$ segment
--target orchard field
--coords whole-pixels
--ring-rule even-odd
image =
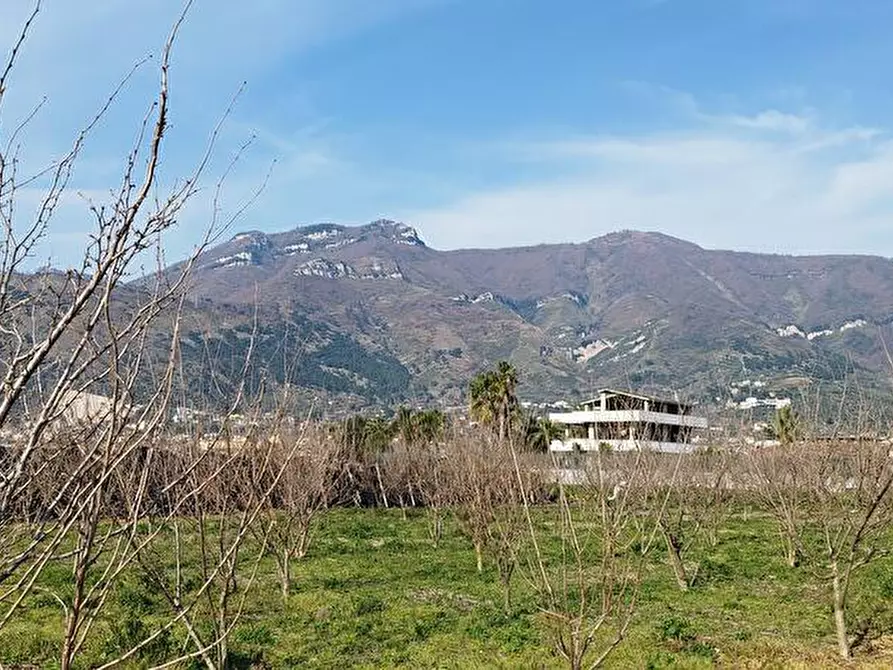
[[[341,508],[322,515],[309,553],[294,567],[292,593],[283,601],[273,559],[262,558],[256,579],[229,639],[229,666],[236,668],[499,668],[567,668],[551,647],[549,623],[525,574],[515,575],[511,608],[506,612],[496,567],[485,557],[483,573],[477,573],[473,548],[451,515],[447,515],[443,536],[436,549],[430,542],[424,510]],[[893,625],[893,559],[875,560],[861,576],[852,596],[851,617],[866,628],[866,642],[854,648],[854,660],[848,664],[837,660],[828,583],[816,579],[814,566],[788,567],[773,522],[758,510],[740,508],[722,525],[716,545],[702,552],[697,576],[689,591],[680,593],[661,547],[656,547],[645,563],[633,619],[626,636],[604,664],[613,668],[803,667],[891,667],[893,652],[884,635]],[[72,577],[66,564],[48,566],[40,577],[41,586],[0,634],[0,658],[4,667],[57,667],[64,614],[53,593],[64,598]],[[135,569],[117,582],[77,667],[94,667],[137,644],[152,624],[170,615],[167,605]],[[172,629],[123,667],[149,667],[175,655],[189,644],[181,627]],[[537,529],[557,543],[558,535],[549,532],[553,509],[535,509]],[[181,662],[177,667],[205,667],[199,660]],[[192,541],[190,560],[199,561],[197,548]]]

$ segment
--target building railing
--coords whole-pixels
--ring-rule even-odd
[[[616,451],[652,451],[664,453],[689,453],[695,450],[698,445],[690,443],[656,441],[652,440],[606,439],[574,438],[568,438],[564,440],[553,440],[548,448],[553,452],[588,452],[603,449],[610,449]]]
[[[577,411],[549,414],[549,420],[554,423],[579,425],[581,424],[616,423],[635,423],[665,425],[707,429],[708,425],[707,419],[703,417],[638,410],[581,411]]]

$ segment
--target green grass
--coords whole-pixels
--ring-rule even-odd
[[[336,509],[321,519],[309,556],[295,563],[293,594],[283,603],[273,560],[265,559],[241,620],[230,639],[234,668],[541,668],[564,667],[551,650],[532,591],[520,571],[516,577],[512,612],[506,615],[495,565],[488,563],[483,574],[477,574],[473,549],[451,521],[438,548],[429,543],[423,511],[413,511],[405,521],[395,510]],[[634,624],[606,666],[615,668],[800,667],[837,667],[827,586],[816,578],[808,565],[794,570],[784,565],[774,527],[767,518],[735,519],[726,525],[718,545],[700,553],[701,567],[697,585],[685,594],[677,589],[661,546],[653,550],[642,581]],[[54,564],[42,574],[40,588],[0,633],[0,662],[5,668],[29,663],[42,668],[56,665],[63,613],[53,593],[64,597],[71,586],[68,566]],[[140,639],[164,614],[164,602],[135,571],[123,578],[78,665],[87,668]],[[884,557],[858,576],[852,597],[853,622],[871,618],[874,636],[893,631],[893,560]],[[175,630],[152,645],[132,666],[146,666],[175,652],[183,643],[184,631]],[[857,648],[857,667],[891,667],[893,660],[878,643],[874,649]]]

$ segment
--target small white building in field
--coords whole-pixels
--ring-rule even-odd
[[[609,448],[620,451],[645,450],[673,453],[687,452],[694,449],[692,442],[693,431],[709,427],[706,418],[692,415],[691,406],[683,403],[622,391],[602,389],[596,397],[583,403],[580,410],[548,414],[550,422],[565,426],[565,437],[551,441],[550,450],[554,452],[594,451],[600,448]]]
[[[103,420],[111,415],[113,408],[113,401],[109,397],[84,391],[66,390],[63,395],[62,400],[63,405],[62,420],[68,423],[84,423],[99,420]]]
[[[130,420],[136,413],[136,408],[128,398],[119,399],[116,407],[114,398],[80,390],[69,389],[64,392],[62,398],[62,409],[60,418],[63,423],[72,424],[83,424],[110,421],[113,415],[119,419]]]

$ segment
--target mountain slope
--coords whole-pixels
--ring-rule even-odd
[[[886,388],[889,377],[882,339],[893,320],[893,261],[867,256],[794,257],[708,250],[658,233],[619,232],[578,244],[544,245],[514,249],[438,251],[427,247],[413,228],[386,220],[357,227],[322,224],[277,234],[243,232],[200,257],[192,291],[210,309],[260,307],[265,313],[287,315],[329,335],[346,338],[369,356],[388,364],[376,369],[347,357],[332,365],[319,363],[327,374],[355,380],[357,365],[366,369],[362,387],[368,397],[389,400],[400,397],[460,402],[470,375],[504,357],[514,361],[524,374],[524,392],[532,399],[575,398],[603,385],[633,386],[659,393],[680,392],[691,398],[725,402],[733,381],[762,379],[768,389],[839,380],[854,372],[871,387]]]

